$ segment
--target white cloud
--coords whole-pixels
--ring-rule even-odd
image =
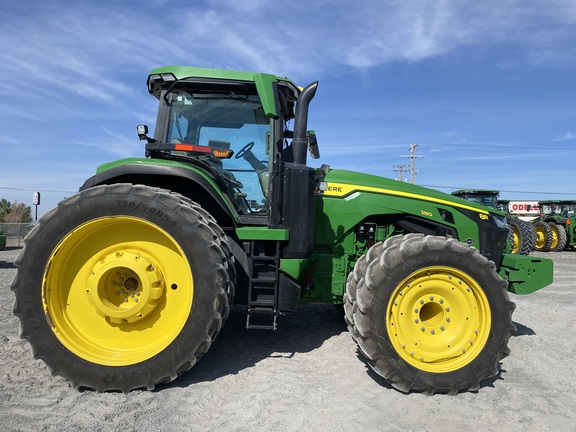
[[[332,72],[345,67],[364,68],[398,60],[417,60],[449,54],[453,49],[495,44],[504,42],[523,45],[526,52],[525,60],[537,63],[563,61],[573,58],[575,48],[559,51],[557,42],[576,36],[576,3],[566,0],[526,2],[520,0],[452,1],[366,1],[359,3],[340,0],[329,0],[311,3],[295,0],[289,8],[278,3],[252,0],[248,2],[214,1],[174,7],[172,2],[159,2],[147,8],[132,8],[126,2],[109,8],[104,1],[98,5],[47,6],[39,4],[22,19],[5,11],[0,23],[1,53],[4,60],[0,66],[2,76],[20,74],[32,80],[86,97],[114,103],[118,94],[131,93],[123,82],[126,73],[133,74],[149,67],[176,63],[266,71],[293,76]]]
[[[561,142],[565,141],[576,140],[576,134],[572,132],[568,132],[563,135],[559,137],[554,140],[556,142]]]

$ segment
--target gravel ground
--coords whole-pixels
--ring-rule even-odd
[[[13,263],[20,249],[8,247],[0,252],[0,415],[3,431],[271,431],[433,431],[492,430],[566,431],[575,429],[576,419],[575,371],[576,343],[570,329],[575,317],[576,289],[573,282],[576,271],[576,252],[533,254],[553,258],[555,263],[555,284],[529,296],[510,295],[517,307],[513,317],[519,331],[510,339],[511,355],[502,361],[500,374],[485,383],[479,391],[456,396],[411,394],[405,395],[391,388],[375,375],[358,356],[357,350],[337,309],[329,306],[307,306],[299,308],[295,314],[279,319],[279,331],[244,330],[245,309],[235,308],[216,342],[198,365],[174,382],[152,391],[134,391],[126,395],[117,393],[102,394],[74,390],[61,378],[52,376],[44,363],[33,359],[29,344],[19,338],[19,323],[12,313],[14,296],[9,287],[15,272]]]

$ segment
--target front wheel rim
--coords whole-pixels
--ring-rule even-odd
[[[185,254],[178,244],[165,230],[147,221],[137,218],[122,216],[98,218],[79,226],[65,236],[52,253],[47,264],[43,281],[42,296],[47,320],[59,341],[71,352],[89,362],[110,366],[122,366],[134,364],[153,357],[169,346],[183,328],[190,314],[193,298],[192,272]]]
[[[474,360],[483,349],[487,342],[491,326],[490,304],[480,285],[467,273],[451,267],[434,266],[420,269],[407,277],[394,289],[387,310],[386,325],[393,347],[402,359],[418,369],[435,373],[445,373],[457,370]]]

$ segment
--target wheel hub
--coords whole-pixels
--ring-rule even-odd
[[[464,281],[457,271],[439,268],[433,271],[425,270],[413,274],[398,286],[389,310],[388,327],[393,333],[393,342],[400,355],[413,364],[427,365],[435,371],[448,370],[464,361],[476,343],[481,332],[484,339],[490,328],[480,324],[480,315],[483,308],[483,300],[479,301],[477,289],[472,289],[469,281]]]
[[[87,281],[87,293],[89,302],[100,316],[116,324],[132,323],[143,319],[155,309],[165,289],[165,284],[159,268],[151,259],[130,251],[119,251],[110,254],[97,262],[92,269]]]

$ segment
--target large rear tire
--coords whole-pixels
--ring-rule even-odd
[[[477,250],[455,240],[418,234],[391,237],[381,246],[377,257],[371,260],[366,259],[366,269],[363,276],[362,268],[355,272],[347,286],[347,297],[356,299],[348,306],[347,319],[352,334],[371,367],[397,389],[404,392],[417,391],[429,394],[440,393],[455,394],[462,391],[479,389],[481,381],[498,373],[498,362],[509,354],[508,341],[515,329],[511,317],[515,305],[508,298],[507,283],[498,276],[494,264],[481,255]],[[355,296],[349,294],[355,284],[356,290]]]
[[[536,240],[536,231],[533,224],[524,220],[518,219],[521,224],[521,230],[523,238],[523,246],[520,252],[523,255],[529,255],[534,249],[535,244]]]
[[[551,250],[552,238],[552,234],[550,226],[546,222],[540,221],[534,222],[534,227],[536,231],[535,251],[546,252]]]
[[[194,365],[210,347],[228,314],[234,287],[232,258],[224,234],[209,215],[189,201],[164,190],[127,184],[117,184],[91,188],[66,199],[44,216],[25,240],[25,246],[15,263],[18,271],[12,285],[16,297],[14,311],[21,321],[21,334],[32,346],[35,357],[43,360],[55,375],[64,376],[75,388],[84,387],[100,391],[128,391],[138,388],[152,389],[159,383],[171,381]]]
[[[564,226],[557,224],[553,222],[548,222],[551,231],[552,237],[552,241],[550,246],[550,250],[558,252],[558,251],[562,251],[565,249],[567,241],[567,235]]]
[[[511,252],[516,254],[529,255],[533,251],[536,238],[535,230],[533,224],[527,222],[517,218],[508,217],[507,221],[514,238],[514,246]]]
[[[509,226],[510,232],[512,233],[513,241],[511,245],[511,253],[516,254],[520,254],[523,248],[523,240],[522,231],[520,223],[516,220],[512,218],[508,218],[507,222]]]

